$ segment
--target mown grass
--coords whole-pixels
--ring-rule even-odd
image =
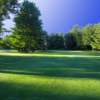
[[[76,52],[66,51],[68,52],[62,51],[58,51],[40,52],[25,54],[21,54],[16,52],[12,52],[2,51],[0,53],[0,100],[57,100],[90,100],[88,99],[95,100],[100,100],[100,52],[87,52],[89,51],[84,52],[80,51],[81,52]]]

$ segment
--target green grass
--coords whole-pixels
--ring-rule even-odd
[[[78,51],[59,51],[39,52],[31,53],[27,54],[23,53],[18,53],[15,51],[2,51],[4,50],[0,51],[0,100],[90,100],[100,100],[100,52],[96,52],[92,51],[93,52],[85,51],[86,52]]]

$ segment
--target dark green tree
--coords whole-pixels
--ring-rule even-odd
[[[40,14],[41,16],[40,12],[34,3],[30,2],[26,0],[22,3],[20,10],[16,16],[15,19],[15,28],[12,30],[14,30],[12,36],[11,41],[12,39],[12,45],[17,49],[20,51],[26,51],[24,52],[33,51],[37,49],[42,49],[42,48],[44,44],[44,36],[45,32],[42,29],[42,24],[40,18]]]
[[[49,35],[48,38],[48,49],[56,50],[59,49],[64,49],[65,48],[64,43],[64,39],[63,35],[57,34],[51,34],[53,35]]]
[[[69,50],[75,50],[77,46],[76,38],[70,33],[67,33],[65,36],[65,48]]]
[[[79,25],[76,25],[71,29],[70,34],[72,35],[76,42],[76,47],[74,48],[78,49],[82,49],[83,48],[82,45],[83,45],[82,38],[82,31]]]
[[[15,11],[18,6],[18,0],[0,0],[0,34],[3,30],[3,27],[2,29],[3,23],[2,22],[4,19],[9,18],[9,13],[14,13]]]
[[[83,48],[82,44],[83,46],[82,40],[82,36],[81,27],[80,29],[79,25],[77,25],[73,27],[70,32],[65,35],[65,44],[67,49],[74,49],[78,50]]]

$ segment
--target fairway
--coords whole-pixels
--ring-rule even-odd
[[[100,52],[90,51],[92,52],[86,51],[57,51],[39,52],[24,54],[26,53],[18,53],[15,51],[5,51],[1,50],[0,53],[0,100],[90,100],[100,100]]]

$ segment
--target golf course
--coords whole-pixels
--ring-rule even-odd
[[[47,51],[45,52],[39,51],[32,53],[19,53],[15,51],[0,50],[0,100],[90,100],[100,100],[100,52],[96,51]]]

